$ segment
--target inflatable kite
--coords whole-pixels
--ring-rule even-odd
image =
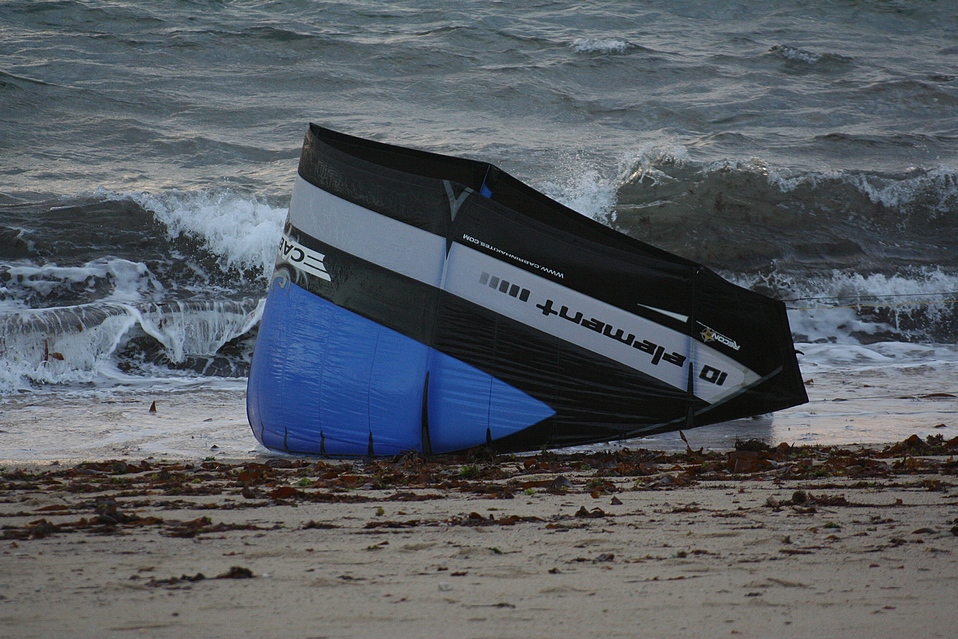
[[[497,451],[516,451],[610,441],[767,413],[807,402],[783,304],[727,282],[709,269],[617,232],[554,201],[491,164],[372,142],[311,125],[308,131],[253,356],[248,385],[247,411],[254,435],[266,447],[291,453],[347,456],[448,453],[486,445]]]

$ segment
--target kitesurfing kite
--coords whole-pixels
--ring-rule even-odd
[[[497,451],[517,451],[622,439],[766,413],[807,402],[783,304],[727,282],[707,268],[617,232],[554,201],[491,164],[377,143],[311,125],[307,133],[273,278],[270,285],[249,376],[247,410],[253,433],[265,447],[293,453],[347,456],[448,453],[486,445]]]

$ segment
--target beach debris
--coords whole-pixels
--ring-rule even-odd
[[[754,438],[743,441],[741,440],[735,440],[734,447],[736,451],[767,452],[771,450],[771,447],[763,440]]]
[[[700,448],[697,452],[692,449],[686,436],[682,430],[679,430],[679,435],[682,440],[686,445],[686,451],[689,456],[693,456],[702,455],[704,448]]]
[[[700,507],[694,503],[683,506],[677,506],[673,507],[671,511],[673,514],[678,513],[696,513],[701,511]]]
[[[615,557],[615,553],[601,553],[593,558],[579,557],[572,559],[569,563],[609,563],[614,561]]]
[[[198,572],[192,576],[184,574],[179,577],[171,577],[164,579],[157,579],[153,577],[146,581],[145,585],[149,587],[163,587],[175,589],[188,588],[194,583],[207,579],[203,573]]]
[[[472,512],[467,515],[454,516],[444,522],[449,525],[458,526],[512,526],[518,523],[537,522],[545,521],[539,517],[529,516],[507,515],[496,518],[491,512],[487,518],[476,512]]]
[[[192,584],[209,579],[203,573],[198,572],[194,575],[183,574],[179,577],[171,577],[163,579],[158,579],[151,577],[144,585],[151,587],[163,587],[175,589],[190,588]],[[248,568],[237,566],[232,566],[229,570],[213,578],[214,579],[242,579],[255,578],[253,572]],[[138,575],[133,575],[130,579],[139,579]]]
[[[54,533],[60,532],[61,527],[44,519],[40,519],[29,523],[24,526],[24,534],[17,536],[5,536],[5,538],[30,539],[42,539]]]
[[[416,527],[420,524],[420,520],[416,519],[410,519],[412,520],[402,521],[389,520],[368,522],[365,526],[366,529],[372,529],[383,528],[387,529],[408,528]]]
[[[151,404],[148,412],[152,414],[154,414],[157,412],[156,403],[154,399]]]
[[[924,441],[915,433],[908,438],[885,449],[883,452],[888,455],[918,454],[923,455],[930,455],[946,453],[952,453],[958,450],[958,437],[946,440],[942,434],[928,435]]]
[[[752,450],[736,450],[728,454],[728,460],[729,470],[736,474],[751,473],[759,472],[774,469],[774,464],[768,455],[758,451]]]
[[[202,516],[195,519],[186,521],[178,521],[172,520],[164,523],[163,534],[168,537],[193,538],[199,535],[235,530],[265,530],[270,529],[253,524],[243,524],[219,522],[215,524],[209,516]]]
[[[854,506],[844,495],[830,495],[826,494],[814,495],[803,490],[795,490],[789,500],[778,500],[772,495],[766,500],[765,505],[775,510],[779,510],[783,507],[791,506],[797,512],[801,514],[811,514],[817,512],[816,506],[834,507],[847,506]]]
[[[255,577],[253,573],[249,568],[238,566],[232,566],[229,570],[215,577],[215,579],[247,579]]]
[[[44,350],[43,361],[48,362],[52,360],[64,361],[65,359],[63,354],[59,352],[51,351],[50,352],[48,340],[44,339]]]
[[[800,483],[784,498],[779,494],[767,498],[763,506],[774,509],[791,508],[798,514],[812,514],[823,508],[860,507],[829,487],[830,478],[868,482],[893,478],[919,489],[946,493],[958,489],[958,438],[947,440],[940,435],[914,436],[884,448],[777,445],[744,441],[731,451],[670,452],[622,448],[616,450],[565,454],[542,452],[531,458],[504,457],[479,463],[473,455],[429,457],[418,454],[370,460],[330,460],[278,458],[238,463],[210,460],[200,462],[107,460],[30,469],[0,469],[0,489],[10,501],[31,491],[57,490],[59,502],[42,504],[31,511],[32,518],[1,522],[0,539],[21,543],[56,535],[81,533],[102,535],[153,532],[164,536],[190,538],[247,530],[269,530],[269,525],[217,522],[211,511],[299,503],[371,503],[378,514],[367,530],[398,531],[418,526],[492,526],[541,525],[556,531],[589,526],[589,519],[613,516],[599,508],[579,507],[578,512],[544,519],[517,514],[480,514],[476,511],[442,519],[402,518],[385,520],[386,504],[441,499],[454,492],[482,499],[507,500],[524,491],[543,491],[554,495],[599,494],[629,490],[678,490],[699,483],[742,481],[757,478]],[[156,510],[179,510],[198,509],[194,518],[181,521],[157,516]],[[201,496],[222,497],[190,507],[184,499]],[[335,525],[309,521],[302,528],[331,528]],[[958,536],[957,520],[942,528]],[[610,505],[621,505],[622,501],[613,495]]]
[[[654,477],[647,480],[642,481],[641,487],[647,489],[671,489],[685,487],[691,485],[696,482],[691,472],[683,472],[681,473],[672,473]],[[640,484],[636,484],[638,488]]]
[[[593,508],[592,510],[588,510],[585,506],[581,506],[577,512],[575,513],[575,517],[580,518],[600,518],[608,516],[601,508]]]
[[[291,486],[281,486],[276,488],[269,493],[270,498],[279,501],[295,498],[300,493],[297,489]]]

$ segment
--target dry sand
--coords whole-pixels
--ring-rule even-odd
[[[958,481],[957,442],[912,440],[894,446],[862,448],[780,448],[680,454],[645,451],[526,457],[328,461],[264,458],[258,462],[165,462],[155,459],[5,469],[0,475],[0,636],[9,637],[742,637],[954,637],[958,623]]]

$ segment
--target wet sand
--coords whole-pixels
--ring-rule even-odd
[[[0,477],[0,635],[14,637],[758,637],[950,637],[958,620],[958,461],[958,440],[912,438],[891,447],[768,447],[756,440],[722,452],[625,450],[590,454],[335,461],[264,458],[254,461],[128,459],[70,465],[6,467]]]
[[[115,388],[111,390],[42,392],[0,398],[0,465],[36,462],[73,463],[86,460],[158,458],[192,460],[214,457],[219,460],[252,461],[273,454],[256,441],[247,422],[245,381],[224,380],[215,386],[205,384],[166,389]],[[738,439],[760,439],[773,445],[783,441],[793,445],[860,445],[879,446],[917,434],[923,438],[937,434],[949,439],[958,436],[958,362],[940,361],[934,366],[884,364],[863,369],[860,365],[830,367],[807,363],[805,381],[810,403],[756,418],[741,419],[686,431],[693,448],[729,450]],[[675,451],[685,450],[685,443],[673,432],[608,445]]]

